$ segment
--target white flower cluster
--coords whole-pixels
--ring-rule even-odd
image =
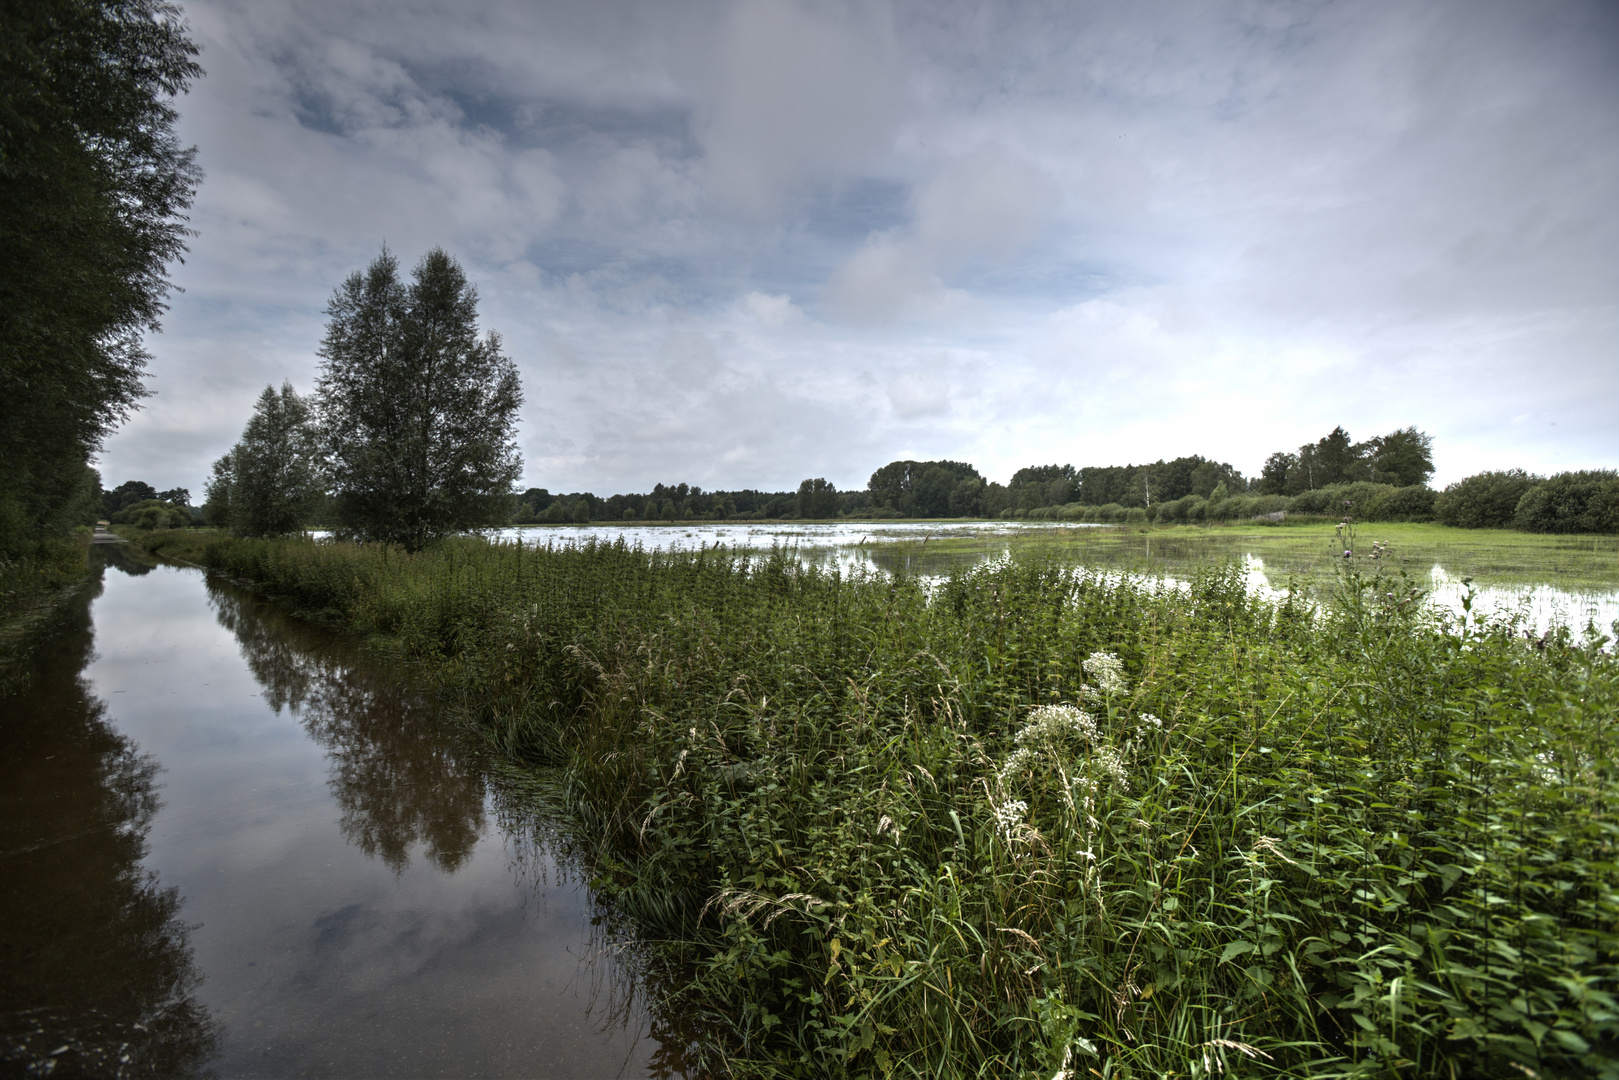
[[[1123,673],[1123,664],[1117,655],[1111,652],[1093,652],[1081,664],[1095,684],[1083,687],[1083,692],[1087,699],[1095,701],[1107,696],[1128,691],[1128,682]]]
[[[999,771],[999,777],[1003,784],[1022,773],[1038,760],[1045,750],[1059,746],[1070,736],[1077,736],[1089,744],[1099,741],[1100,736],[1093,718],[1082,710],[1070,705],[1051,705],[1038,708],[1031,713],[1028,721],[1015,737],[1016,748],[1008,757]]]
[[[1015,736],[1016,749],[1003,762],[998,775],[1003,786],[1024,773],[1047,752],[1060,748],[1071,736],[1083,740],[1089,749],[1089,760],[1096,764],[1124,790],[1128,790],[1126,765],[1118,749],[1104,740],[1093,717],[1083,710],[1071,705],[1061,704],[1039,707],[1032,712],[1027,723]]]
[[[999,805],[994,808],[997,826],[999,830],[1008,835],[1018,826],[1022,824],[1026,816],[1028,807],[1026,802],[1022,800],[1010,800]]]

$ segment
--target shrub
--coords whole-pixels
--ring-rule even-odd
[[[139,529],[149,530],[183,528],[192,524],[190,515],[185,509],[154,499],[139,502],[124,508],[112,515],[109,520],[115,524],[127,524]]]
[[[1612,470],[1587,470],[1558,474],[1526,491],[1515,508],[1513,524],[1524,531],[1555,533],[1619,533],[1619,473]]]
[[[1434,515],[1434,504],[1438,494],[1425,485],[1413,485],[1391,489],[1378,504],[1378,517],[1371,520],[1390,521],[1431,521]]]
[[[1436,498],[1433,510],[1435,518],[1442,524],[1467,528],[1493,527],[1504,528],[1513,524],[1516,510],[1523,496],[1541,479],[1520,469],[1479,473],[1447,486]]]

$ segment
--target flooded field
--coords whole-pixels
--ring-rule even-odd
[[[511,811],[500,785],[402,672],[363,658],[338,638],[295,622],[195,570],[145,564],[121,547],[96,547],[104,578],[37,654],[38,674],[27,694],[2,703],[0,786],[0,1054],[8,1075],[678,1076],[679,1041],[661,1040],[635,988],[633,947],[604,930],[604,913],[546,839],[548,824]]]
[[[621,540],[651,548],[715,546],[763,551],[775,546],[796,547],[805,560],[843,569],[874,569],[930,576],[1019,553],[1043,553],[1085,565],[1156,577],[1185,580],[1200,565],[1231,561],[1245,565],[1251,587],[1262,592],[1283,592],[1291,586],[1319,592],[1329,588],[1342,566],[1346,539],[1332,525],[1145,528],[1023,521],[953,522],[707,522],[670,525],[602,525],[514,528],[497,532],[498,538],[539,544]],[[1433,605],[1456,613],[1471,589],[1475,611],[1522,614],[1524,626],[1538,634],[1558,623],[1581,631],[1589,621],[1608,634],[1619,615],[1619,536],[1549,536],[1493,530],[1459,530],[1419,524],[1358,525],[1351,540],[1359,568],[1427,591]],[[1380,544],[1379,559],[1366,558]]]

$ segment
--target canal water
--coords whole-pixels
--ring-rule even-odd
[[[343,640],[292,620],[193,569],[143,563],[125,548],[95,547],[103,581],[37,651],[37,678],[25,693],[0,702],[0,1051],[6,1075],[433,1076],[611,1077],[680,1075],[679,1041],[661,1034],[636,990],[635,955],[537,821],[509,808],[501,787],[404,672],[365,658]]]

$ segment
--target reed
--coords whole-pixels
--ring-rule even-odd
[[[1511,621],[1435,615],[1407,580],[1346,571],[1331,602],[1256,600],[1235,567],[1207,567],[1188,586],[1130,581],[1043,559],[1001,560],[931,585],[900,575],[842,575],[799,563],[792,553],[650,552],[613,544],[539,548],[456,540],[412,556],[376,545],[190,538],[186,555],[323,617],[378,636],[434,669],[462,711],[512,760],[562,769],[564,802],[590,855],[595,886],[686,967],[663,986],[713,1072],[743,1075],[1302,1076],[1619,1076],[1615,990],[1619,889],[1614,852],[1619,671],[1596,630],[1526,641]]]

